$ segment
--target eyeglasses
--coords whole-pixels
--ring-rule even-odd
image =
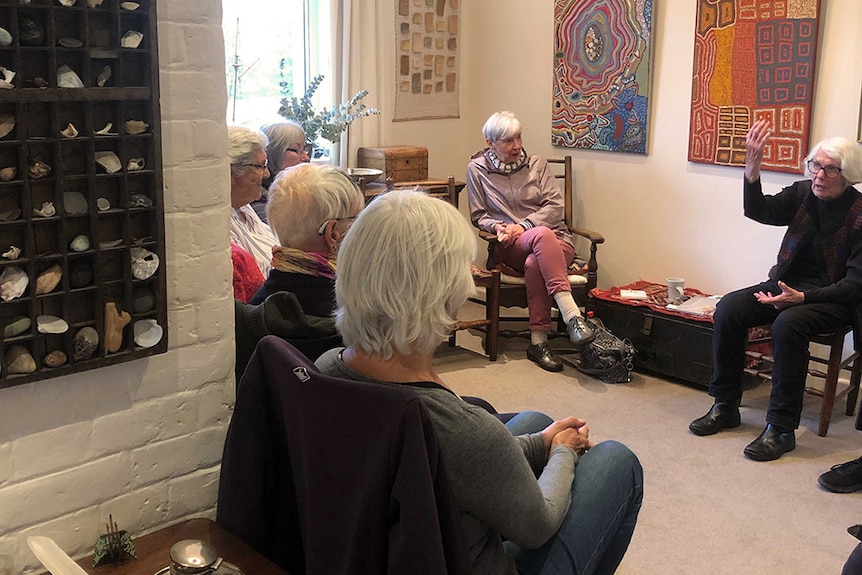
[[[299,155],[305,154],[311,157],[314,150],[314,144],[306,144],[302,149],[294,148],[286,148],[286,151],[289,151]]]
[[[339,222],[340,221],[346,221],[350,223],[347,225],[348,230],[354,219],[355,220],[357,216],[351,216],[353,217],[337,218],[332,218],[324,221],[321,225],[318,230],[318,234],[322,236],[325,232],[327,224],[331,221]]]
[[[256,169],[260,171],[264,171],[269,168],[268,167],[268,160],[269,159],[265,160],[263,164],[250,163],[246,163],[240,164],[239,165],[243,167],[251,167]]]
[[[841,173],[842,169],[836,166],[823,166],[819,163],[813,160],[807,161],[807,167],[810,173],[815,176],[819,173],[822,169],[828,178],[836,178]]]

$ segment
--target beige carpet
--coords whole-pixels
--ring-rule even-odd
[[[796,449],[775,462],[759,463],[746,459],[741,450],[762,431],[769,388],[766,383],[744,393],[741,427],[710,437],[696,437],[687,430],[689,421],[706,413],[712,402],[704,390],[637,373],[630,384],[605,384],[567,366],[562,373],[547,373],[525,358],[526,339],[501,339],[502,354],[494,364],[481,354],[481,340],[470,331],[457,334],[458,348],[441,348],[435,362],[445,381],[459,394],[484,397],[502,411],[539,410],[555,418],[571,415],[587,418],[594,440],[615,439],[629,446],[640,457],[645,473],[645,497],[634,538],[618,573],[625,575],[840,574],[843,563],[858,542],[845,531],[848,526],[862,522],[862,492],[835,495],[820,488],[816,478],[831,466],[862,455],[862,432],[855,431],[852,418],[843,415],[843,399],[836,407],[827,438],[816,436],[820,400],[807,396]]]

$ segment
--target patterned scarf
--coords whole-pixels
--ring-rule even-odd
[[[335,255],[316,252],[308,252],[292,248],[276,246],[272,247],[272,267],[280,271],[290,273],[296,273],[335,280],[336,274],[336,262]]]
[[[506,175],[516,172],[527,164],[527,155],[524,149],[522,148],[519,158],[515,161],[510,163],[504,163],[500,161],[493,149],[489,147],[485,154],[486,159],[491,166],[493,166],[494,170]]]

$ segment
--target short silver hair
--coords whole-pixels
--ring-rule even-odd
[[[500,111],[491,115],[485,123],[483,127],[483,134],[486,139],[495,142],[509,138],[522,131],[520,122],[512,112],[506,111]]]
[[[265,125],[261,128],[262,132],[266,135],[269,141],[266,149],[269,165],[273,175],[282,169],[280,163],[287,149],[292,148],[297,145],[302,149],[306,144],[306,136],[301,125],[293,121],[287,120],[288,121],[277,122]]]
[[[231,165],[232,173],[238,173],[245,169],[242,164],[249,163],[253,155],[261,151],[265,151],[268,141],[265,135],[260,131],[241,125],[230,125],[228,129],[229,144],[228,151],[228,158]]]
[[[266,212],[268,224],[282,246],[305,250],[309,244],[316,242],[319,227],[327,220],[349,218],[357,215],[364,206],[364,196],[355,183],[341,170],[333,166],[302,163],[284,170],[279,173],[269,190]]]
[[[348,232],[340,248],[335,288],[337,307],[335,314],[337,326],[346,345],[389,359],[395,350],[402,354],[430,353],[447,338],[457,322],[455,314],[475,289],[470,269],[476,247],[475,237],[467,220],[449,203],[413,190],[397,190],[379,196],[359,216]]]
[[[842,137],[834,137],[820,141],[814,146],[805,159],[805,172],[811,175],[807,167],[807,162],[813,159],[816,154],[821,151],[833,160],[839,162],[839,166],[842,170],[841,173],[849,185],[854,185],[862,181],[862,152],[858,143]]]

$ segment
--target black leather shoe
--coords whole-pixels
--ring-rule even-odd
[[[592,330],[581,316],[574,316],[571,321],[567,324],[567,330],[570,341],[574,344],[576,348],[580,348],[595,339],[595,334]]]
[[[543,369],[553,372],[557,372],[563,370],[563,364],[553,353],[548,346],[548,343],[544,343],[530,345],[527,349],[527,358],[536,363]]]
[[[768,424],[759,437],[747,446],[744,450],[744,454],[750,458],[757,461],[770,461],[778,459],[785,453],[795,449],[795,435],[793,430],[785,432],[777,430],[772,424]]]
[[[724,429],[734,428],[739,426],[741,421],[738,407],[734,403],[726,402],[715,402],[707,414],[691,422],[689,426],[690,431],[696,435],[701,436],[706,436],[715,434]]]

